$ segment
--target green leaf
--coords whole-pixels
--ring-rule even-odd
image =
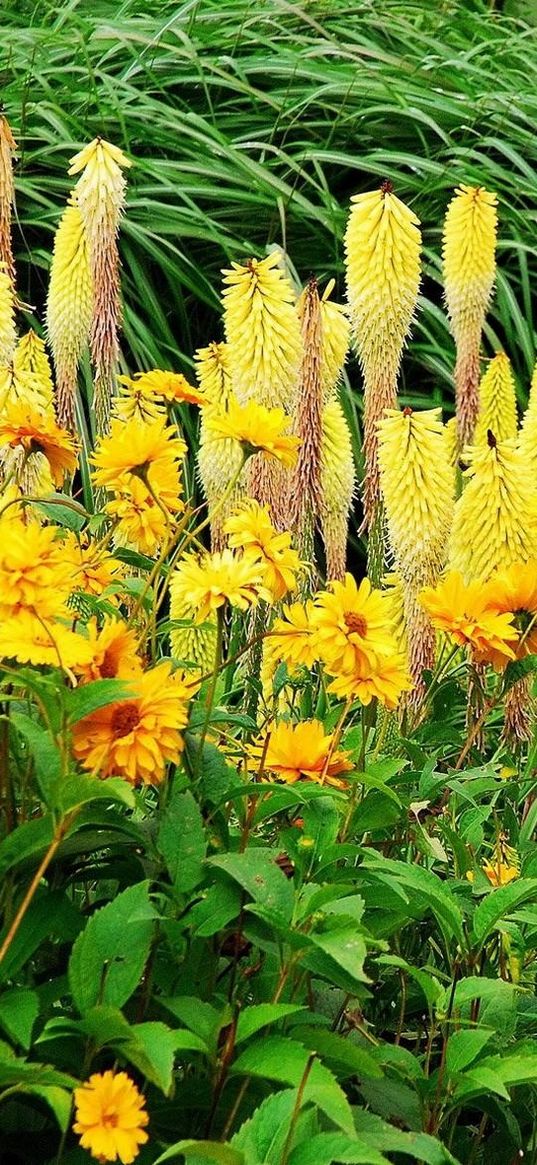
[[[300,1041],[308,1050],[317,1052],[324,1061],[328,1060],[340,1077],[344,1078],[350,1075],[355,1075],[362,1077],[382,1078],[383,1070],[373,1057],[370,1051],[352,1041],[352,1037],[345,1037],[335,1032],[318,1027],[307,1027],[300,1024],[293,1028],[293,1037]]]
[[[123,680],[113,679],[101,679],[81,685],[75,689],[65,693],[66,710],[69,724],[73,725],[90,714],[114,702],[134,698],[136,690],[134,685]]]
[[[154,1084],[166,1095],[170,1095],[172,1089],[173,1079],[174,1054],[178,1044],[175,1032],[158,1020],[132,1025],[132,1039],[123,1047],[123,1054],[146,1078]]]
[[[33,1027],[39,1011],[39,1000],[36,992],[23,988],[15,988],[0,995],[0,1025],[14,1043],[18,1043],[25,1051],[30,1048]]]
[[[54,741],[49,731],[25,714],[13,711],[10,718],[13,726],[25,739],[33,760],[35,777],[43,801],[50,807],[51,803],[51,791],[62,775],[62,759],[60,750]]]
[[[134,809],[136,802],[133,788],[126,781],[119,777],[110,777],[103,780],[89,776],[78,775],[62,782],[58,792],[58,807],[66,812],[74,808],[98,801],[107,801],[116,802]]]
[[[52,815],[47,813],[41,817],[37,817],[18,826],[0,843],[0,876],[4,876],[8,871],[15,868],[22,863],[42,855],[51,843],[53,835],[53,820]]]
[[[260,1162],[277,1165],[281,1160],[298,1095],[296,1089],[286,1089],[268,1096],[255,1110],[250,1118],[245,1120],[231,1141],[232,1145],[242,1151],[247,1162]]]
[[[154,930],[155,911],[149,900],[147,881],[128,888],[92,916],[74,944],[69,963],[69,981],[75,1005],[82,1014],[98,1002],[120,1007],[130,998],[139,983],[148,957]]]
[[[311,944],[325,955],[346,973],[353,982],[357,983],[370,981],[364,970],[364,961],[367,954],[367,948],[363,937],[357,932],[356,927],[343,927],[321,933],[311,933],[308,937]],[[315,958],[308,955],[306,957],[306,964],[312,967],[317,965]]]
[[[521,679],[537,672],[537,655],[528,655],[521,659],[510,661],[505,668],[503,675],[502,692],[504,695],[516,685]]]
[[[169,1148],[154,1161],[152,1165],[161,1165],[165,1162],[181,1156],[188,1162],[190,1158],[194,1157],[196,1161],[213,1162],[217,1165],[245,1165],[243,1154],[232,1146],[217,1142],[184,1140],[177,1143]]]
[[[204,865],[206,850],[206,842],[203,821],[199,807],[190,791],[178,792],[172,791],[170,799],[162,815],[157,841],[157,847],[164,860],[173,885],[177,893],[187,893],[194,889],[202,880],[205,872]]]
[[[448,939],[456,938],[460,943],[464,941],[461,912],[448,889],[435,873],[418,866],[396,860],[366,855],[364,859],[364,866],[370,869],[376,869],[384,875],[391,873],[406,890],[418,896],[423,909],[429,908],[437,919],[438,923]]]
[[[34,1096],[42,1100],[52,1111],[62,1132],[66,1132],[71,1122],[73,1101],[72,1092],[56,1085],[25,1084],[17,1090],[21,1093]]]
[[[457,1107],[477,1096],[497,1095],[506,1100],[510,1101],[510,1095],[497,1072],[493,1071],[489,1066],[480,1063],[476,1067],[465,1072],[457,1079],[455,1085],[450,1087],[450,1101],[452,1107]]]
[[[444,1145],[433,1137],[421,1132],[404,1132],[385,1122],[378,1116],[361,1108],[354,1109],[356,1133],[382,1152],[402,1153],[425,1165],[459,1165],[459,1163]]]
[[[531,898],[537,899],[537,879],[519,879],[490,892],[479,904],[475,911],[473,921],[473,938],[476,944],[480,946],[484,943],[499,921],[514,910],[520,903]]]
[[[523,1084],[535,1084],[537,1080],[537,1047],[534,1054],[527,1053],[521,1054],[515,1053],[501,1057],[497,1056],[488,1058],[479,1065],[480,1068],[489,1068],[497,1075],[506,1088],[511,1088]]]
[[[379,955],[375,961],[380,965],[395,967],[399,968],[411,977],[420,987],[429,1006],[433,1007],[442,994],[442,988],[439,982],[430,974],[410,964],[405,960],[398,956],[389,954],[390,955]]]
[[[73,499],[62,494],[53,494],[48,497],[41,498],[35,505],[37,509],[41,510],[49,521],[72,531],[78,532],[83,528],[90,516],[84,508]]]
[[[15,1058],[7,1060],[0,1060],[0,1088],[18,1086],[22,1089],[32,1086],[57,1086],[72,1089],[78,1082],[75,1078],[48,1065]]]
[[[303,1045],[289,1038],[276,1036],[267,1036],[248,1045],[242,1052],[232,1066],[232,1073],[259,1077],[294,1087],[301,1085],[309,1059],[309,1053]],[[337,1125],[349,1134],[353,1131],[352,1113],[345,1095],[335,1077],[325,1065],[315,1061],[311,1065],[303,1091],[303,1103],[313,1102]]]
[[[237,1026],[235,1041],[236,1046],[248,1039],[259,1030],[291,1015],[305,1010],[302,1005],[271,1003],[265,1003],[246,1007],[239,1015]]]
[[[276,854],[270,850],[253,846],[244,853],[230,853],[209,859],[211,865],[224,871],[244,888],[257,903],[266,909],[278,912],[288,923],[291,919],[294,903],[294,887],[275,863]]]
[[[296,1146],[289,1157],[289,1165],[330,1165],[334,1162],[343,1163],[350,1165],[389,1165],[388,1159],[374,1148],[361,1139],[347,1136],[341,1133],[320,1133]]]
[[[445,1061],[446,1069],[449,1074],[454,1074],[462,1071],[476,1059],[484,1047],[492,1039],[493,1032],[479,1029],[463,1030],[452,1032],[448,1040]]]
[[[220,1029],[231,1021],[232,1015],[231,1009],[227,1007],[219,1011],[210,1004],[196,997],[182,996],[175,997],[159,997],[159,1003],[189,1028],[203,1043],[205,1049],[215,1046]]]
[[[13,979],[42,943],[58,937],[64,942],[72,941],[79,932],[82,922],[79,912],[64,892],[39,889],[29,907],[9,948],[0,966],[0,982]],[[0,934],[0,943],[6,935],[7,924]]]

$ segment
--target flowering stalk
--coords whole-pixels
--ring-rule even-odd
[[[82,217],[88,249],[94,292],[90,339],[91,356],[95,374],[94,389],[94,402],[98,431],[106,432],[109,426],[110,404],[113,393],[119,350],[118,332],[121,314],[120,301],[119,260],[117,237],[120,220],[124,209],[126,182],[122,171],[132,165],[121,150],[97,137],[71,160],[69,175],[81,174],[75,189],[76,202]]]
[[[537,366],[536,364],[532,378],[528,404],[522,420],[518,443],[521,454],[529,465],[530,471],[534,476],[537,472]]]
[[[0,261],[3,265],[14,291],[16,283],[16,276],[11,237],[11,227],[12,213],[15,201],[13,174],[13,157],[17,147],[8,122],[5,116],[0,115]]]
[[[495,275],[495,254],[497,225],[496,196],[483,188],[461,185],[455,192],[446,212],[443,237],[443,263],[446,305],[456,346],[455,380],[459,448],[472,441],[479,410],[479,361],[482,330],[493,287]]]
[[[84,348],[88,342],[93,310],[93,285],[87,243],[82,216],[77,204],[72,195],[63,214],[55,237],[48,293],[46,319],[48,338],[52,349],[56,379],[56,411],[59,422],[72,432],[75,428],[75,408],[78,365]]]
[[[408,644],[409,665],[414,687],[409,699],[416,707],[424,697],[423,670],[434,668],[435,650],[435,635],[429,619],[418,601],[418,593],[425,585],[434,585],[445,561],[454,503],[454,472],[449,462],[439,409],[415,412],[406,407],[402,412],[390,410],[379,426],[379,460],[382,490],[390,549],[404,587],[404,605]]]
[[[479,411],[474,438],[475,444],[484,444],[490,429],[497,441],[515,438],[517,434],[517,413],[515,384],[510,361],[504,352],[500,352],[494,356],[482,378],[479,387]]]
[[[0,264],[0,366],[6,366],[11,363],[16,343],[16,335],[14,317],[14,300],[12,283],[7,269]]]
[[[296,533],[298,547],[303,558],[312,561],[314,548],[314,534],[316,519],[322,508],[321,470],[322,418],[322,325],[320,302],[316,280],[311,278],[300,305],[300,314],[302,329],[303,351],[296,415],[295,430],[301,441],[297,460],[291,479],[289,495],[288,527]]]
[[[366,527],[371,532],[376,561],[370,556],[374,582],[378,582],[382,573],[380,488],[377,453],[378,443],[378,424],[387,408],[395,407],[397,379],[403,348],[416,307],[420,278],[420,258],[421,238],[418,218],[394,195],[391,183],[386,181],[379,190],[354,196],[345,237],[348,299],[353,335],[364,377],[364,514]]]
[[[320,513],[322,534],[325,550],[327,580],[342,580],[345,576],[349,514],[356,487],[356,478],[350,431],[340,402],[335,397],[326,404],[322,414],[322,430],[320,476],[322,500]]]
[[[324,404],[328,402],[336,392],[341,378],[350,341],[350,322],[347,307],[330,299],[335,280],[331,279],[327,285],[320,300],[321,331],[322,335],[321,364],[321,378]],[[302,292],[301,300],[305,296],[306,292]]]
[[[217,438],[207,426],[207,418],[216,410],[226,410],[233,392],[227,345],[223,343],[211,343],[208,347],[198,350],[195,357],[198,382],[207,402],[201,411],[200,434],[197,458],[199,475],[207,502],[211,524],[211,547],[213,551],[220,551],[225,546],[224,524],[231,511],[235,508],[243,492],[239,480],[226,506],[217,510],[216,505],[231,481],[237,478],[243,463],[243,454],[239,443],[232,438]]]

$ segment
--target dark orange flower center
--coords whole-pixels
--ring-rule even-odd
[[[118,1115],[116,1111],[108,1113],[106,1112],[102,1114],[102,1125],[107,1128],[116,1128],[118,1125]]]
[[[118,662],[113,646],[111,647],[105,651],[102,663],[99,670],[102,678],[116,678]]]
[[[367,637],[368,627],[367,622],[363,615],[353,612],[347,612],[344,616],[345,624],[349,631],[358,635],[362,638]]]
[[[111,731],[114,738],[119,738],[127,735],[137,726],[140,721],[140,716],[137,708],[134,704],[130,704],[121,705],[114,709],[111,719]]]

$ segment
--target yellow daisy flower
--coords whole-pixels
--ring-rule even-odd
[[[73,631],[62,623],[41,617],[27,609],[22,608],[0,621],[0,659],[16,659],[19,663],[37,666],[47,666],[71,670],[78,669],[88,665],[91,658],[91,647],[85,637]]]
[[[267,646],[267,653],[270,657],[285,662],[290,669],[299,666],[312,667],[318,660],[317,642],[314,633],[314,609],[312,600],[308,600],[305,604],[298,602],[283,607],[282,618],[276,618],[266,640]]]
[[[110,678],[128,679],[142,673],[142,664],[138,653],[138,640],[135,632],[120,619],[106,618],[101,629],[98,629],[96,619],[90,620],[87,626],[88,641],[91,653],[90,660],[77,670],[85,681]]]
[[[187,723],[190,692],[170,675],[171,667],[168,663],[161,663],[151,670],[136,676],[133,686],[133,697],[109,705],[83,718],[73,727],[73,752],[83,767],[101,777],[120,776],[133,785],[162,783],[167,762],[177,763],[183,748],[182,730]]]
[[[6,536],[0,539],[0,610],[6,615],[24,609],[36,611],[42,619],[53,618],[66,612],[66,602],[72,589],[73,570],[72,565],[66,558],[55,527],[41,527],[35,523],[25,524],[22,519],[18,518],[6,523]]]
[[[120,377],[121,382],[131,387],[164,399],[168,403],[192,403],[200,406],[206,403],[204,395],[191,385],[183,374],[154,369],[147,372],[137,374],[131,379],[127,377]]]
[[[247,551],[244,555],[234,554],[229,548],[219,553],[198,555],[191,553],[187,554],[173,573],[170,584],[171,600],[193,615],[195,623],[203,623],[219,608],[227,602],[241,610],[246,610],[262,599],[271,602],[271,594],[263,583],[262,570],[258,558]]]
[[[334,749],[331,753],[333,734],[325,734],[322,722],[311,720],[293,724],[284,721],[270,727],[252,748],[252,755],[258,764],[263,763],[263,769],[281,780],[292,785],[303,776],[317,783],[332,785],[338,788],[347,788],[347,782],[338,779],[340,774],[351,771],[354,767],[347,752]]]
[[[136,417],[126,422],[118,418],[113,418],[109,435],[100,439],[96,450],[91,458],[94,468],[93,476],[96,486],[114,490],[121,490],[126,478],[134,477],[144,481],[155,494],[160,497],[161,489],[160,471],[174,469],[176,475],[175,496],[180,493],[179,471],[178,464],[186,452],[186,445],[172,426],[166,426],[163,418],[144,424]]]
[[[331,582],[328,589],[315,595],[313,618],[317,645],[319,653],[331,672],[352,672],[375,664],[377,657],[394,654],[396,643],[390,626],[391,610],[384,594],[372,588],[368,579],[364,578],[358,586],[351,574],[347,573],[343,582],[335,581]]]
[[[247,457],[253,453],[262,452],[268,457],[279,462],[286,467],[292,467],[296,460],[299,438],[284,434],[290,423],[290,419],[282,408],[269,408],[250,400],[244,405],[240,405],[236,398],[230,398],[226,411],[215,410],[207,417],[206,424],[207,429],[223,438],[231,438],[240,442],[246,449]]]
[[[520,631],[520,638],[514,649],[517,657],[537,653],[537,561],[533,560],[525,563],[516,563],[499,571],[492,575],[487,585],[487,603],[501,614],[512,614],[516,620]]]
[[[339,673],[329,685],[328,691],[341,698],[357,698],[362,704],[368,705],[374,697],[388,709],[395,709],[403,692],[412,690],[413,684],[408,672],[405,658],[400,654],[395,652],[388,656],[383,656],[376,662],[363,661],[352,671]]]
[[[149,1136],[145,1130],[149,1120],[145,1107],[145,1099],[126,1073],[108,1070],[103,1073],[95,1073],[80,1087],[74,1089],[75,1115],[73,1130],[80,1138],[81,1147],[88,1150],[93,1158],[102,1163],[119,1161],[124,1165],[130,1165],[139,1154],[140,1146],[147,1142]]]
[[[499,668],[504,667],[509,660],[515,658],[514,646],[518,639],[518,630],[512,625],[514,617],[512,613],[500,613],[495,603],[494,588],[476,581],[466,585],[459,572],[449,572],[435,588],[429,586],[420,592],[419,601],[427,612],[434,627],[449,634],[458,645],[471,647],[476,661],[484,663],[488,662]]]
[[[301,565],[298,552],[291,548],[291,535],[287,532],[277,533],[273,525],[267,508],[251,499],[224,523],[224,530],[228,535],[229,546],[234,549],[247,549],[258,555],[262,567],[264,583],[271,592],[274,601],[278,601],[296,587],[296,573]]]
[[[170,528],[172,520],[171,515],[167,517],[166,510],[160,506],[141,480],[131,477],[127,488],[126,483],[118,493],[105,504],[106,513],[116,522],[114,529],[114,542],[119,547],[125,547],[150,557],[155,555],[172,532]],[[176,498],[175,511],[183,510],[183,503]],[[170,498],[167,493],[164,505],[171,510]]]
[[[21,447],[27,456],[37,453],[43,454],[48,462],[53,483],[57,487],[61,487],[66,474],[71,474],[75,470],[77,457],[75,442],[67,430],[61,429],[51,417],[31,406],[28,402],[23,400],[10,402],[5,406],[0,423],[0,446]]]

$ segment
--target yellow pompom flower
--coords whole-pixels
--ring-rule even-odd
[[[172,602],[176,602],[180,608],[191,614],[195,622],[202,623],[228,602],[232,606],[244,611],[255,605],[260,598],[271,602],[271,594],[264,585],[262,568],[257,557],[247,552],[242,555],[234,554],[229,548],[211,555],[206,552],[201,555],[187,553],[172,574],[170,582],[170,594]]]
[[[207,429],[217,436],[224,438],[232,438],[242,445],[247,456],[261,451],[269,458],[279,462],[286,467],[290,467],[295,463],[299,441],[297,437],[286,435],[285,431],[289,425],[289,418],[281,408],[269,408],[250,400],[242,407],[236,399],[231,398],[226,411],[211,411],[207,418]]]
[[[79,207],[72,196],[63,214],[55,237],[47,300],[46,319],[47,333],[53,355],[56,379],[56,410],[59,421],[73,432],[75,425],[75,402],[78,366],[84,349],[88,342],[92,316],[93,294],[93,283],[84,224]]]
[[[252,747],[251,758],[255,765],[263,764],[263,771],[271,774],[279,780],[292,785],[303,777],[319,784],[339,788],[347,788],[347,782],[339,779],[341,774],[352,771],[353,766],[348,753],[333,747],[334,735],[325,733],[322,723],[315,719],[294,724],[284,721],[274,725],[269,725],[266,731]]]
[[[87,663],[76,669],[85,682],[100,679],[129,679],[140,675],[142,671],[142,664],[138,651],[139,646],[136,633],[121,619],[107,617],[99,629],[96,619],[91,619],[86,628],[90,657]]]
[[[54,389],[50,362],[46,351],[44,341],[31,329],[18,340],[13,357],[13,364],[14,372],[34,378],[40,387],[39,398],[36,402],[46,411],[52,411],[53,407]]]
[[[82,218],[87,244],[94,292],[90,339],[91,356],[95,371],[94,402],[99,431],[107,430],[110,405],[119,350],[118,331],[120,320],[118,229],[124,208],[126,184],[123,171],[132,165],[119,148],[100,138],[96,138],[71,159],[69,176],[80,174],[74,193]]]
[[[145,1098],[125,1072],[115,1072],[108,1070],[101,1074],[95,1072],[82,1086],[74,1089],[75,1115],[73,1130],[80,1138],[81,1147],[89,1151],[92,1157],[101,1163],[119,1161],[124,1165],[131,1165],[139,1153],[141,1145],[147,1143],[148,1135],[145,1130],[149,1120],[145,1107]]]
[[[0,611],[4,617],[10,613],[17,615],[23,608],[37,614],[43,619],[49,619],[66,614],[66,603],[72,588],[72,565],[65,557],[61,542],[54,527],[41,527],[35,523],[25,524],[22,518],[8,519],[5,524],[3,518],[0,524]]]
[[[229,547],[233,549],[243,549],[258,557],[262,572],[263,581],[276,603],[296,588],[296,575],[301,565],[299,555],[291,546],[291,535],[287,532],[278,533],[273,526],[267,509],[252,499],[244,503],[225,523],[224,530],[228,537]]]
[[[315,631],[313,602],[309,599],[304,605],[298,601],[282,608],[282,616],[275,619],[265,641],[268,659],[284,662],[290,670],[299,666],[310,668],[320,659]]]
[[[151,557],[157,553],[172,532],[172,507],[176,513],[183,507],[179,499],[174,499],[174,490],[176,486],[176,477],[173,465],[160,466],[158,472],[158,502],[141,480],[130,475],[118,484],[118,488],[115,494],[105,505],[105,511],[114,522],[114,541],[116,546],[126,548]],[[167,501],[163,504],[160,486],[164,477],[168,480]]]
[[[171,675],[171,664],[161,663],[152,669],[136,676],[132,683],[132,696],[104,707],[80,720],[73,728],[73,753],[83,767],[100,777],[119,776],[134,785],[160,784],[165,776],[167,762],[178,763],[184,744],[181,732],[188,720],[188,701],[191,693]]]
[[[364,508],[367,525],[371,527],[377,516],[380,494],[377,454],[377,425],[386,408],[395,408],[397,378],[403,348],[416,307],[420,278],[421,237],[418,219],[410,209],[396,197],[390,182],[385,182],[379,190],[353,196],[345,238],[348,301],[354,340],[364,375]]]
[[[395,710],[403,693],[411,691],[413,685],[403,656],[396,651],[388,655],[383,655],[375,661],[362,660],[350,671],[338,672],[327,688],[329,692],[343,699],[357,699],[366,707],[374,698],[389,710]]]
[[[490,606],[500,613],[513,613],[521,636],[515,646],[517,659],[529,654],[537,654],[537,559],[523,563],[518,562],[493,573],[488,581],[486,589],[487,600]]]
[[[537,558],[537,501],[527,462],[513,440],[497,443],[493,435],[489,433],[487,444],[467,450],[465,455],[470,463],[464,475],[468,482],[456,504],[449,551],[449,562],[452,569],[460,571],[466,580],[488,578],[494,569]]]
[[[13,289],[10,277],[4,265],[0,264],[0,366],[9,365],[13,357],[16,343],[16,335],[14,317],[14,302]]]
[[[263,405],[291,410],[295,403],[301,354],[301,336],[293,287],[282,269],[280,252],[276,251],[263,260],[251,259],[244,265],[233,263],[231,268],[224,271],[224,288],[223,292],[224,322],[230,370],[235,391],[239,400],[245,402],[252,398]]]
[[[396,644],[390,628],[390,615],[384,594],[372,588],[369,579],[364,578],[358,586],[352,575],[347,573],[343,581],[332,581],[327,590],[318,592],[315,596],[312,619],[316,649],[331,673],[357,671],[363,663],[368,667],[375,664],[378,656],[390,656],[396,651]]]
[[[457,351],[455,377],[458,439],[460,447],[472,441],[479,409],[479,360],[482,330],[494,283],[497,221],[497,197],[483,188],[462,185],[457,188],[446,213],[443,237],[443,264],[446,304]]]
[[[173,426],[167,426],[164,418],[144,424],[137,417],[125,422],[115,417],[111,422],[110,434],[100,439],[91,460],[94,467],[93,478],[97,486],[121,492],[126,480],[139,479],[167,508],[180,509],[178,502],[181,486],[179,465],[186,452],[186,446]]]
[[[331,398],[323,409],[322,424],[320,478],[321,490],[321,505],[320,520],[326,558],[326,576],[329,581],[333,579],[341,580],[345,575],[349,516],[356,486],[356,477],[350,430],[340,403],[336,398]]]
[[[475,444],[483,444],[487,439],[487,432],[490,430],[498,442],[517,437],[517,415],[515,383],[509,359],[504,352],[499,352],[490,362],[481,380],[479,387],[479,411],[474,438]]]
[[[15,199],[13,171],[13,159],[17,146],[8,122],[5,116],[0,115],[0,260],[10,280],[11,286],[15,288],[16,281],[11,236],[11,222]]]
[[[22,401],[17,401],[5,407],[0,417],[0,449],[7,446],[13,449],[22,449],[25,460],[38,453],[45,457],[49,467],[52,483],[57,487],[62,487],[66,474],[72,474],[76,466],[77,458],[76,446],[68,431],[59,427],[53,419]]]
[[[428,614],[433,626],[449,635],[458,646],[471,648],[475,661],[481,663],[492,663],[497,669],[503,669],[508,661],[515,658],[516,646],[519,634],[513,623],[514,617],[512,613],[501,612],[501,604],[497,603],[493,584],[484,584],[478,581],[465,583],[459,571],[451,571],[434,587],[424,587],[419,596],[419,601]]]
[[[68,531],[63,542],[64,553],[72,565],[72,582],[73,592],[78,592],[99,597],[110,586],[119,579],[124,568],[120,562],[109,554],[100,550],[97,544]]]
[[[91,648],[84,636],[73,631],[64,623],[43,616],[39,607],[36,611],[21,607],[16,612],[0,619],[0,659],[15,659],[20,663],[35,666],[48,666],[68,671],[80,668],[88,664],[91,657]],[[45,606],[48,598],[45,594]]]

